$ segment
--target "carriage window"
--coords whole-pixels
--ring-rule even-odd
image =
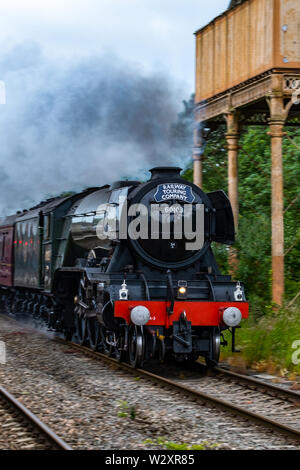
[[[3,260],[5,256],[5,242],[6,238],[5,235],[3,235],[2,242],[1,258]]]
[[[49,214],[44,216],[44,239],[47,240],[50,238],[51,232],[51,214]]]
[[[3,261],[5,260],[5,247],[6,235],[9,233],[4,233],[0,234],[0,260]]]

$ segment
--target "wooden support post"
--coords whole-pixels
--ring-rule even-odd
[[[194,154],[193,157],[193,165],[194,181],[193,179],[194,184],[202,188],[203,184],[202,158],[201,156],[198,156]]]
[[[232,207],[235,226],[235,232],[237,233],[238,229],[239,215],[238,183],[238,160],[239,138],[239,116],[238,112],[234,111],[226,114],[227,128],[226,136],[228,152],[228,194]],[[230,246],[229,257],[230,274],[234,276],[238,266],[238,258],[236,249]]]
[[[270,110],[270,119],[269,119],[271,142],[271,154],[272,166],[271,173],[272,195],[272,299],[274,303],[281,306],[283,302],[284,292],[284,206],[283,183],[282,143],[284,134],[283,130],[285,122],[292,104],[292,99],[285,107],[282,89],[283,85],[283,78],[279,75],[272,75],[272,90],[267,98],[267,100]]]
[[[270,122],[271,150],[272,168],[271,173],[272,195],[272,296],[273,302],[282,306],[284,291],[284,218],[283,213],[284,209],[283,190],[283,175],[282,152],[282,145],[284,121],[272,120],[271,117]]]
[[[194,184],[202,188],[203,184],[203,174],[202,161],[205,141],[204,140],[202,130],[202,124],[197,124],[194,130],[194,136],[193,159],[193,180]]]
[[[239,116],[237,112],[233,112],[226,115],[227,125],[227,132],[226,136],[228,152],[228,195],[231,202],[234,217],[235,227],[236,233],[238,230],[239,204],[238,197],[238,165],[239,131]]]

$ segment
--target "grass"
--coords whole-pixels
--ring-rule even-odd
[[[119,400],[117,406],[119,410],[118,413],[118,417],[123,418],[128,418],[128,417],[133,420],[136,418],[136,410],[135,406],[129,406],[128,402],[123,400]]]
[[[143,442],[143,444],[158,445],[165,449],[170,450],[189,450],[187,451],[194,450],[213,450],[217,448],[219,444],[212,444],[207,441],[204,441],[200,444],[195,445],[186,443],[177,443],[170,441],[168,441],[164,438],[158,437],[158,438],[154,440],[148,439]]]
[[[266,371],[270,373],[281,372],[281,375],[300,375],[300,307],[284,308],[277,311],[271,309],[262,317],[256,321],[251,316],[251,311],[247,321],[243,321],[242,328],[237,330],[236,337],[236,347],[243,352],[234,355],[237,362],[244,361],[246,367],[252,367],[261,371]],[[225,336],[229,344],[226,348],[222,348],[222,355],[221,359],[230,359],[234,362],[230,348],[230,333],[226,332]]]

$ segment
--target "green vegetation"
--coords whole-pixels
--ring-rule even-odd
[[[240,207],[239,232],[236,244],[239,254],[239,270],[236,276],[245,282],[248,295],[252,303],[261,314],[267,312],[265,306],[271,304],[271,229],[270,140],[264,127],[254,126],[247,128],[241,137],[239,159],[239,185]],[[300,268],[300,195],[299,191],[300,169],[299,161],[300,151],[286,137],[283,148],[284,157],[285,229],[285,244],[286,250],[285,265],[286,287],[286,300],[291,301],[300,290],[299,272]],[[205,149],[203,168],[203,174],[204,190],[208,192],[217,189],[222,189],[227,193],[227,164],[225,130],[224,126],[211,134]],[[222,246],[215,246],[215,252],[222,272],[228,272],[227,253],[227,248]],[[288,128],[287,132],[300,148],[300,128]],[[186,169],[184,177],[192,181],[192,163]]]
[[[117,405],[119,409],[118,413],[118,417],[125,418],[129,417],[130,419],[134,420],[136,417],[136,411],[135,406],[129,406],[128,402],[124,400],[119,400]]]
[[[271,310],[256,321],[252,315],[249,320],[244,322],[241,329],[237,331],[237,349],[241,349],[242,354],[235,354],[233,358],[233,364],[241,365],[241,357],[245,366],[250,366],[262,372],[279,373],[284,376],[296,379],[295,374],[300,375],[300,363],[296,364],[300,358],[300,345],[296,345],[296,341],[300,341],[300,331],[299,308],[295,307],[290,309],[284,308],[280,309],[276,314]],[[223,349],[222,358],[227,360],[232,354],[229,346]],[[226,338],[230,343],[230,333],[226,333]]]
[[[158,445],[165,449],[170,450],[204,450],[213,450],[217,448],[219,444],[212,444],[207,441],[203,441],[200,445],[192,445],[185,443],[181,443],[181,444],[170,441],[168,441],[164,438],[159,437],[155,440],[148,439],[143,442],[143,444]]]
[[[240,141],[239,162],[239,199],[240,205],[239,232],[235,246],[238,250],[239,266],[236,277],[245,283],[246,291],[250,304],[250,318],[237,333],[238,344],[243,348],[243,357],[247,364],[267,369],[277,368],[300,372],[299,366],[292,364],[293,342],[300,339],[300,296],[296,297],[300,291],[300,193],[299,189],[300,173],[299,159],[300,155],[300,127],[286,127],[287,134],[283,144],[284,185],[285,209],[284,217],[285,231],[285,307],[277,312],[272,304],[271,295],[272,272],[271,267],[271,171],[270,138],[267,133],[269,128],[262,126],[250,126],[244,128]],[[227,155],[225,133],[225,125],[221,125],[218,129],[210,133],[204,152],[203,169],[203,189],[207,192],[222,188],[227,194]],[[184,102],[184,111],[178,115],[178,123],[174,127],[178,142],[192,141],[193,103],[192,97],[189,102]],[[213,248],[220,268],[223,273],[228,273],[228,247],[215,244]],[[192,160],[185,169],[184,178],[193,181]],[[229,356],[231,352],[227,351],[224,356]]]

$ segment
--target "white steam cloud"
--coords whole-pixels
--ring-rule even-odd
[[[171,128],[177,117],[179,99],[178,92],[172,80],[161,73],[144,74],[137,65],[129,65],[112,55],[82,59],[76,63],[53,63],[45,58],[41,49],[36,43],[24,43],[13,47],[0,58],[0,78],[6,84],[6,104],[0,107],[0,214],[4,215],[28,207],[42,199],[70,190],[79,191],[85,187],[102,185],[124,177],[133,178],[144,177],[146,170],[156,165],[186,163],[178,161],[181,149],[176,147],[171,136]]]

